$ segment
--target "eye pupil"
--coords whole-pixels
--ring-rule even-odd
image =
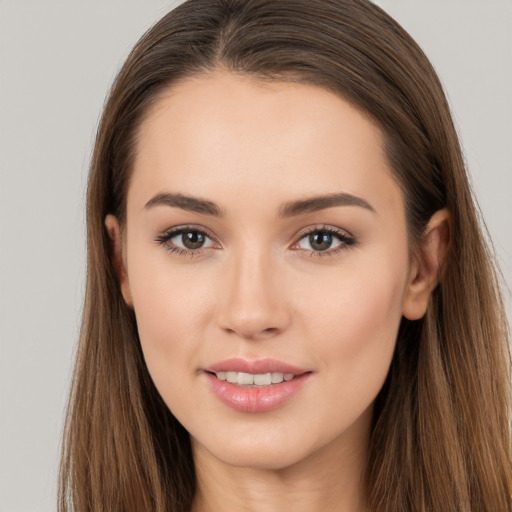
[[[329,249],[332,244],[332,236],[330,233],[326,232],[319,231],[319,232],[312,233],[309,237],[309,241],[311,246],[314,250],[323,251]]]
[[[199,232],[195,231],[189,231],[182,233],[182,242],[184,246],[188,249],[196,249],[201,247],[205,243],[205,238],[203,234]]]

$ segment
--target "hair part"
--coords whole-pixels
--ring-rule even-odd
[[[154,387],[143,359],[134,314],[123,301],[113,265],[110,242],[104,226],[105,215],[112,213],[124,224],[127,195],[140,125],[161,94],[180,81],[222,68],[258,79],[307,83],[334,91],[369,116],[382,130],[386,144],[383,150],[404,195],[410,246],[418,248],[431,214],[446,206],[452,215],[451,247],[440,284],[433,293],[425,318],[415,322],[403,318],[389,375],[377,399],[367,467],[366,483],[370,509],[382,512],[440,511],[512,512],[512,489],[510,439],[510,360],[507,325],[492,257],[480,228],[459,143],[442,87],[429,61],[408,34],[380,8],[365,0],[188,0],[166,15],[142,37],[131,53],[112,86],[99,127],[90,170],[87,198],[87,280],[82,328],[64,438],[59,501],[59,511],[189,511],[195,492],[195,477],[188,433],[175,419]]]

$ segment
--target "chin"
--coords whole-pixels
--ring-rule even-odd
[[[282,447],[279,449],[272,445],[262,446],[261,444],[255,445],[249,445],[237,443],[233,443],[228,447],[217,447],[209,452],[220,461],[228,465],[241,468],[260,470],[281,470],[293,466],[302,460],[307,457],[307,453],[299,452],[299,447],[293,446]]]
[[[323,432],[315,432],[311,425],[304,424],[300,425],[296,420],[291,422],[279,422],[256,425],[252,423],[235,425],[222,431],[213,425],[209,435],[204,436],[204,430],[199,437],[191,436],[195,458],[204,455],[208,457],[212,456],[219,461],[233,467],[248,468],[260,470],[282,470],[299,464],[304,461],[317,457],[331,456],[334,451],[338,451],[345,444],[340,442],[344,436],[339,436],[339,432],[329,429]]]

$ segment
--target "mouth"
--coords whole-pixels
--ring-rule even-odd
[[[212,374],[216,376],[216,378],[222,381],[226,381],[237,386],[248,387],[263,387],[290,381],[296,377],[296,375],[292,373],[272,372],[255,374],[243,372],[231,371],[219,371]]]
[[[311,370],[302,369],[274,359],[252,361],[237,358],[223,361],[204,369],[204,373],[209,387],[213,394],[224,404],[237,411],[254,413],[271,411],[280,407],[293,398],[306,384],[313,373]]]

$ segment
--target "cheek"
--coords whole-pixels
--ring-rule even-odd
[[[299,306],[307,323],[316,325],[342,337],[349,331],[385,331],[401,317],[402,305],[407,276],[408,261],[407,254],[380,254],[361,257],[356,253],[336,268],[330,269],[321,276],[315,275],[306,277],[296,276],[299,284],[294,294],[301,302]],[[361,338],[357,337],[352,340],[355,344]]]
[[[326,350],[343,368],[344,379],[349,384],[345,389],[349,392],[361,386],[374,384],[379,390],[388,371],[396,342],[396,338],[401,317],[401,293],[391,294],[389,288],[376,286],[376,282],[366,283],[359,281],[351,297],[340,301],[340,308],[337,312],[338,323],[335,336],[329,338],[334,342],[326,346]],[[335,310],[331,312],[332,316],[336,314]],[[368,283],[368,287],[363,286]]]
[[[323,282],[322,293],[313,294],[303,304],[302,324],[298,328],[309,341],[309,350],[318,371],[318,385],[312,392],[311,401],[314,405],[315,414],[309,418],[311,433],[318,432],[316,443],[322,444],[358,423],[358,419],[365,417],[385,381],[393,355],[400,321],[403,292],[405,284],[406,259],[403,267],[395,262],[379,267],[362,265],[344,269]],[[368,272],[368,268],[377,268],[376,272]]]
[[[378,392],[386,377],[395,347],[398,330],[402,316],[402,306],[407,274],[407,260],[405,256],[401,261],[380,259],[381,265],[370,265],[362,264],[345,268],[330,279],[325,281],[322,292],[311,295],[308,301],[303,304],[304,322],[301,328],[307,333],[307,337],[314,344],[311,348],[317,358],[320,369],[332,370],[327,372],[339,385],[334,387],[345,398],[367,392],[369,399]]]
[[[193,265],[171,265],[169,255],[164,252],[156,251],[134,252],[130,255],[128,273],[141,346],[147,366],[156,385],[160,389],[160,384],[166,387],[179,386],[180,379],[169,379],[169,375],[180,375],[195,371],[193,363],[199,350],[206,320],[206,311],[210,311],[212,298],[211,285],[207,279],[202,279],[200,273],[192,270]]]
[[[161,272],[153,268],[154,275],[140,283],[133,279],[132,291],[139,332],[141,337],[165,342],[170,347],[171,335],[175,333],[173,337],[179,336],[179,333],[186,332],[189,338],[193,338],[199,333],[204,309],[208,308],[209,296],[204,286],[197,286],[183,275],[165,269]]]

